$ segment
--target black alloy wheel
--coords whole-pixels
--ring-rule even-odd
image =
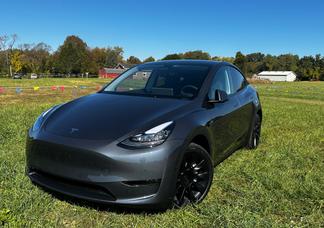
[[[177,178],[176,189],[176,193],[174,197],[174,206],[178,208],[182,207],[189,204],[201,202],[206,196],[210,188],[212,182],[213,176],[213,167],[211,158],[207,151],[202,147],[194,143],[191,143],[188,148],[184,155],[180,169]]]

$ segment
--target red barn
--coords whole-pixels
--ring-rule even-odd
[[[125,71],[124,69],[107,68],[103,68],[99,70],[99,78],[115,78]]]
[[[99,78],[115,78],[132,66],[127,67],[124,65],[119,63],[116,67],[112,68],[103,68],[99,70]]]

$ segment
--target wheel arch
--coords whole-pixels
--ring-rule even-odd
[[[261,121],[262,121],[262,117],[263,113],[262,115],[262,110],[263,109],[259,108],[256,113],[258,115],[259,115]]]
[[[191,142],[199,145],[202,147],[211,155],[211,147],[210,143],[208,139],[205,135],[201,134],[199,134],[195,136],[191,139]]]
[[[199,145],[203,147],[208,153],[212,159],[212,162],[215,163],[215,151],[212,139],[211,140],[212,135],[211,134],[207,128],[203,126],[200,126],[193,131],[187,139],[186,141],[188,146],[190,143],[194,143]]]

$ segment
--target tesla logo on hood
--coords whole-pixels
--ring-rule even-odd
[[[72,134],[79,131],[79,129],[75,128],[71,128],[70,133],[71,134]]]

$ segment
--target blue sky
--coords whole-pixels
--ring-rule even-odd
[[[208,52],[213,56],[234,56],[238,49],[244,53],[259,52],[272,54],[291,53],[302,55],[324,54],[324,0],[266,0],[225,0],[215,1],[168,0],[134,1],[74,0],[1,0],[0,34],[18,34],[20,43],[31,43],[44,42],[52,46],[53,51],[62,43],[67,35],[78,35],[91,47],[103,47],[119,45],[124,48],[124,56],[136,55],[142,59],[152,55],[157,58],[161,58],[170,53],[181,52],[200,49]]]

